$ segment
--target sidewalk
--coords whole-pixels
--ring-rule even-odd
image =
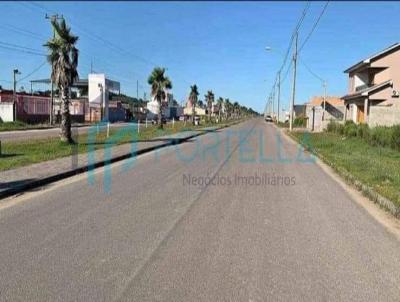
[[[80,173],[87,171],[89,167],[89,158],[88,153],[81,154],[35,164],[15,169],[3,171],[0,176],[0,199],[59,180]],[[111,162],[122,160],[130,157],[175,144],[179,144],[192,138],[206,133],[211,131],[215,131],[218,128],[209,128],[200,130],[180,132],[172,135],[155,138],[147,141],[140,141],[135,144],[134,153],[132,154],[132,148],[131,144],[125,144],[113,147],[111,151]],[[101,167],[105,165],[104,153],[106,149],[101,149],[93,152],[94,155],[91,164],[93,168]]]

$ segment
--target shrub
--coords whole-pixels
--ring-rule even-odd
[[[345,125],[344,126],[344,135],[346,135],[348,137],[356,137],[357,135],[357,126],[354,122],[350,121],[346,121]]]
[[[293,122],[293,126],[296,127],[306,127],[307,118],[306,120],[306,118],[301,116],[302,117],[296,117]]]
[[[391,148],[392,147],[393,149],[400,150],[400,125],[396,125],[392,127]]]
[[[359,137],[365,139],[367,141],[369,141],[370,131],[370,129],[367,124],[359,124],[357,128],[357,137]]]
[[[369,143],[376,146],[389,147],[391,146],[392,138],[392,128],[383,126],[378,126],[372,129],[371,128],[371,133]]]
[[[326,130],[327,132],[336,133],[342,135],[343,135],[344,131],[344,125],[341,124],[337,122],[331,120],[328,124]]]

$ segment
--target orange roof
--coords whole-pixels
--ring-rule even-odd
[[[344,99],[343,101],[340,97],[332,96],[327,96],[326,101],[328,103],[333,106],[339,106],[344,105]],[[316,106],[319,106],[323,104],[324,98],[323,96],[314,96],[308,104]]]

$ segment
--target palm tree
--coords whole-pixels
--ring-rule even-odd
[[[238,102],[234,102],[233,107],[233,109],[234,115],[236,119],[238,118],[239,106]]]
[[[157,100],[159,106],[158,117],[158,125],[161,130],[163,128],[162,117],[162,105],[166,98],[166,89],[172,89],[172,84],[169,78],[165,74],[165,68],[157,67],[153,69],[153,70],[148,79],[148,84],[151,85],[151,93],[153,97]]]
[[[53,82],[58,88],[61,95],[62,106],[61,107],[61,125],[60,138],[62,142],[74,143],[71,134],[71,121],[69,109],[69,99],[70,87],[78,78],[78,73],[77,69],[78,63],[78,56],[79,52],[75,45],[78,41],[78,37],[73,35],[70,28],[66,24],[64,18],[59,22],[56,20],[52,20],[51,23],[54,29],[54,37],[47,42],[44,46],[47,47],[49,52],[47,58],[52,67],[51,77]]]
[[[231,117],[232,104],[229,99],[225,99],[225,106],[226,114],[225,112],[226,116],[226,120],[227,119]]]
[[[218,120],[221,121],[221,114],[222,108],[224,101],[222,97],[219,97],[217,101],[218,105]]]
[[[212,106],[214,102],[214,95],[212,91],[210,89],[205,96],[207,103],[208,119],[210,122],[211,120]]]
[[[190,87],[191,89],[190,96],[189,94],[189,99],[192,105],[192,123],[195,124],[195,108],[198,100],[198,96],[199,94],[198,89],[196,84],[195,84]]]

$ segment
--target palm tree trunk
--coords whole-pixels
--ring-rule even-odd
[[[158,121],[158,125],[159,129],[163,129],[162,116],[162,103],[161,98],[158,103],[159,103]]]
[[[61,114],[61,126],[60,137],[62,142],[73,143],[72,137],[71,134],[71,121],[69,109],[69,101],[68,88],[66,87],[60,87],[62,103]]]
[[[192,108],[192,123],[194,126],[195,122],[195,106],[193,103]]]

